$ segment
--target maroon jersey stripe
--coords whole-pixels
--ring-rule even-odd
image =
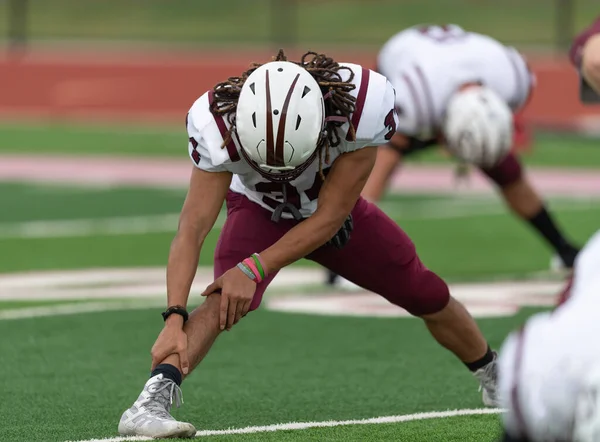
[[[226,146],[227,151],[232,162],[236,162],[240,160],[240,157],[232,137],[229,142]],[[214,118],[221,135],[225,141],[228,131],[224,120],[222,115],[215,115],[213,112],[213,118]],[[213,102],[214,98],[214,91],[210,90],[209,93],[209,106],[211,106]]]
[[[351,122],[356,134],[357,133],[365,102],[369,81],[370,74],[370,70],[362,67],[362,73],[361,82],[355,105],[355,111],[353,112]],[[350,130],[349,130],[345,140],[349,141],[353,141]]]
[[[291,85],[284,102],[278,127],[275,150],[275,166],[283,166],[285,165],[283,156],[284,152],[284,143],[285,125],[287,117],[287,113],[291,98],[291,96],[295,88],[300,75],[301,74],[297,74]]]

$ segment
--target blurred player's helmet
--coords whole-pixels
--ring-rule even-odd
[[[581,380],[581,389],[577,397],[575,409],[575,415],[573,425],[573,436],[572,440],[575,442],[594,442],[600,440],[600,367],[595,367]]]
[[[507,104],[492,90],[486,87],[472,87],[454,94],[451,98],[447,109],[443,128],[448,148],[455,156],[466,162],[485,167],[493,166],[509,153],[513,142],[513,115]]]
[[[256,69],[247,79],[242,88],[237,106],[236,117],[237,134],[241,144],[243,156],[254,169],[269,180],[283,182],[295,179],[310,165],[316,156],[317,148],[324,138],[324,120],[325,116],[323,95],[317,82],[305,69],[291,62],[269,62]]]

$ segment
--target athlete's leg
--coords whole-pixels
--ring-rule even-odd
[[[129,409],[124,412],[119,423],[119,432],[123,435],[137,435],[155,437],[188,437],[195,434],[195,429],[191,424],[177,421],[170,415],[171,403],[179,401],[180,387],[183,377],[179,363],[179,355],[169,355],[153,371],[137,401]],[[227,219],[220,235],[215,252],[214,276],[216,278],[253,253],[267,248],[275,242],[293,226],[292,221],[281,220],[278,224],[270,221],[270,212],[251,202],[244,196],[229,191],[227,198]],[[220,333],[219,322],[220,294],[214,293],[207,297],[204,303],[193,311],[184,327],[188,343],[187,349],[191,372],[204,358]],[[273,273],[258,285],[250,308],[253,310],[257,308],[268,285],[277,274]]]
[[[564,235],[545,206],[543,201],[525,174],[519,160],[514,154],[510,154],[501,162],[493,168],[481,169],[498,187],[507,205],[513,213],[531,225],[553,248],[560,257],[566,267],[571,268],[579,249],[572,244]]]
[[[278,240],[294,225],[294,221],[281,219],[277,224],[270,219],[271,213],[248,199],[244,196],[230,191],[227,196],[227,218],[222,230],[215,250],[214,269],[214,275],[215,279],[252,254],[267,248]],[[218,336],[220,331],[218,325],[220,301],[220,294],[213,294],[208,297],[206,301],[192,312],[189,319],[184,328],[188,337],[188,355],[190,363],[190,371],[200,363]],[[259,306],[266,289],[278,272],[271,274],[258,285],[249,311],[255,310]],[[177,355],[173,355],[162,362],[174,365],[179,369]]]
[[[472,317],[460,303],[450,296],[446,283],[422,263],[417,255],[413,243],[397,224],[374,205],[360,199],[353,210],[354,228],[351,238],[345,248],[338,250],[326,245],[307,257],[334,271],[343,277],[368,290],[375,292],[414,315],[422,318],[433,336],[440,344],[452,352],[474,372],[489,366],[494,362],[494,355]],[[485,404],[495,404],[495,381],[490,371],[484,380],[488,395],[493,397]]]

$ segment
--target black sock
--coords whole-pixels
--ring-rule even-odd
[[[327,270],[327,281],[326,281],[328,285],[334,285],[339,277],[336,273],[330,270]]]
[[[540,211],[535,215],[527,220],[553,247],[557,253],[561,254],[561,252],[574,248],[565,238],[561,233],[545,207],[542,207]]]
[[[174,366],[170,364],[160,364],[151,372],[151,378],[157,375],[162,374],[164,378],[167,378],[173,381],[179,386],[181,386],[182,380],[182,375],[180,371]]]
[[[483,367],[487,365],[493,361],[495,357],[495,354],[488,345],[486,353],[483,357],[473,362],[468,363],[464,363],[470,371],[474,372]]]

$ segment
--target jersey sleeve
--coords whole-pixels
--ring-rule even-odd
[[[360,91],[356,105],[357,111],[363,109],[359,118],[353,116],[353,123],[355,127],[356,135],[356,141],[345,140],[343,152],[351,152],[369,146],[378,146],[386,143],[391,139],[395,132],[398,121],[395,104],[395,91],[392,85],[385,77],[370,70],[368,88],[373,90],[367,90],[365,94],[364,103],[359,102],[361,98]]]
[[[186,120],[186,126],[188,134],[188,149],[189,155],[195,167],[208,172],[222,172],[228,170],[226,165],[229,158],[226,150],[222,148],[223,139],[218,132],[214,118],[209,109],[208,94],[205,94],[196,101],[188,112]]]

